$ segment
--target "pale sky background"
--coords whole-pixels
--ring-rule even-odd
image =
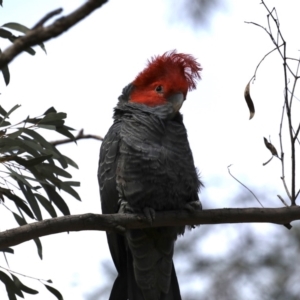
[[[273,46],[265,32],[257,27],[243,23],[251,20],[266,26],[266,12],[259,0],[228,0],[227,8],[212,15],[209,27],[193,29],[185,22],[175,18],[170,1],[148,0],[134,0],[122,1],[112,0],[107,4],[63,35],[46,43],[47,55],[36,46],[37,54],[33,57],[25,53],[18,57],[10,64],[11,82],[7,88],[0,77],[1,105],[7,110],[17,104],[23,105],[11,117],[16,122],[29,116],[37,116],[53,105],[58,111],[68,112],[67,125],[77,129],[84,128],[85,132],[104,136],[112,122],[112,111],[122,90],[144,67],[148,58],[172,49],[194,55],[203,66],[202,79],[196,91],[191,92],[182,109],[196,166],[200,169],[206,187],[201,196],[204,208],[212,207],[219,208],[228,207],[228,202],[238,190],[247,193],[228,175],[227,166],[233,164],[231,172],[250,187],[263,193],[265,189],[273,191],[269,196],[275,206],[282,206],[275,195],[280,194],[287,199],[280,179],[280,162],[275,158],[266,168],[261,165],[270,158],[269,151],[264,147],[263,138],[271,136],[272,142],[279,150],[278,132],[283,99],[283,81],[282,64],[277,53],[272,54],[260,67],[255,84],[251,86],[251,93],[256,109],[256,116],[249,122],[249,112],[243,97],[244,89],[260,60]],[[40,262],[33,241],[14,247],[16,254],[8,256],[11,269],[29,276],[53,280],[54,286],[63,294],[64,299],[83,300],[88,293],[105,281],[105,275],[100,273],[100,260],[110,258],[104,232],[82,232],[55,235],[42,238],[44,259]],[[80,170],[70,170],[76,180],[81,181],[80,194],[82,202],[66,196],[72,215],[90,212],[101,213],[97,179],[98,158],[100,143],[94,140],[81,140],[77,145],[71,144],[60,146],[59,150],[78,163]],[[65,15],[77,8],[83,1],[70,1],[64,0],[40,1],[4,0],[4,8],[0,9],[1,24],[14,21],[31,27],[49,11],[62,7]],[[278,0],[266,1],[270,8],[276,5],[284,35],[290,51],[289,56],[297,57],[300,44],[297,30],[300,26],[299,12],[300,6],[299,1],[293,0],[284,3]],[[25,299],[55,299],[40,283],[20,277],[24,283],[39,290],[40,294],[35,296],[25,294]],[[4,208],[0,206],[0,230],[16,227],[14,219]],[[6,291],[0,283],[0,299],[6,299]],[[0,256],[0,266],[7,267],[4,258]],[[268,229],[271,225],[260,225],[259,230]],[[299,102],[295,101],[295,112],[299,107]],[[3,50],[5,44],[1,38],[0,45]],[[254,199],[251,206],[259,206]],[[223,249],[219,238],[218,249]],[[208,245],[217,242],[209,241]]]

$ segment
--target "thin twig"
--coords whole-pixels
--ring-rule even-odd
[[[36,280],[42,282],[40,281],[48,282],[48,280],[37,278],[23,274],[12,270],[7,268],[5,268],[1,266],[0,267],[0,268],[10,273],[16,274],[24,277]]]
[[[277,50],[277,47],[275,48],[270,51],[265,55],[264,56],[261,60],[256,67],[253,78],[254,81],[256,78],[256,74],[258,69],[261,64],[265,59],[266,57],[276,50]],[[278,46],[280,47],[283,45]]]
[[[279,195],[277,195],[277,196],[286,207],[288,207],[288,205],[283,198]]]
[[[252,194],[261,206],[262,207],[263,207],[262,203],[260,201],[252,191],[244,184],[231,174],[230,169],[231,165],[230,164],[227,168],[230,175],[232,177],[243,186]]]
[[[296,89],[296,84],[298,79],[298,75],[300,63],[300,60],[298,60],[298,62],[296,72],[296,77],[294,77],[294,81],[293,86],[290,97],[290,109],[292,109],[292,102],[294,97],[295,87]],[[293,141],[294,143],[295,141],[295,136]],[[300,127],[300,124],[299,125]]]
[[[33,26],[32,30],[36,29],[44,25],[44,23],[45,23],[50,19],[56,15],[60,14],[63,10],[64,9],[60,8],[55,10],[51,12],[50,12],[46,15],[34,26]]]
[[[78,134],[74,139],[66,139],[49,142],[54,146],[60,145],[64,144],[77,141],[77,140],[84,139],[93,139],[101,141],[103,141],[103,138],[99,136],[95,135],[87,134],[87,135],[83,133],[84,131],[85,130],[81,129]]]

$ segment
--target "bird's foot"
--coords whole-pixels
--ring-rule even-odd
[[[185,204],[184,209],[191,213],[195,211],[202,210],[202,205],[200,201],[198,200],[194,201],[192,201]]]
[[[119,207],[118,213],[133,213],[135,212],[133,208],[130,206],[128,202],[123,199],[121,199],[118,201],[118,205]]]
[[[196,201],[192,201],[185,204],[184,209],[186,210],[190,213],[192,213],[196,211],[202,210],[202,205],[200,201],[201,200],[194,200]],[[191,225],[190,228],[194,229],[196,227],[195,225]]]
[[[155,210],[153,208],[149,207],[145,207],[143,210],[143,214],[144,214],[147,220],[151,225],[155,219]]]
[[[121,198],[118,202],[119,208],[118,213],[140,213],[144,215],[147,221],[151,224],[152,224],[155,219],[155,211],[153,208],[149,207],[145,207],[142,209],[137,208],[133,208],[126,200],[122,199]]]

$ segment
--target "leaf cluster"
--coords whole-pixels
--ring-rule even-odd
[[[23,25],[15,22],[8,22],[10,23],[3,24],[0,28],[0,36],[1,38],[9,40],[11,43],[15,43],[22,35],[17,36],[12,33],[9,29],[20,32],[25,35],[30,29]],[[10,80],[10,74],[9,69],[7,64],[6,66],[1,69],[5,83],[7,86],[9,84]],[[29,47],[23,50],[31,55],[35,55],[35,50],[31,47]],[[46,50],[45,47],[43,43],[38,44],[46,54]],[[1,47],[0,49],[0,55],[2,52]]]
[[[70,211],[65,201],[59,193],[62,190],[80,201],[80,197],[73,187],[79,187],[79,182],[69,180],[73,177],[65,170],[70,166],[78,168],[75,162],[63,154],[53,145],[42,136],[39,132],[45,130],[51,130],[63,135],[72,140],[76,139],[71,132],[73,129],[65,125],[66,113],[58,112],[52,107],[45,111],[41,116],[33,118],[29,117],[13,126],[8,118],[20,105],[16,105],[7,112],[1,105],[0,108],[0,203],[8,209],[7,201],[15,207],[15,211],[9,209],[16,221],[21,226],[27,224],[27,219],[39,221],[43,220],[42,208],[53,218],[57,217],[56,208],[64,215],[69,215]],[[22,291],[26,293],[35,294],[38,292],[25,286],[17,277],[10,272],[7,273],[0,271],[0,280],[5,284],[9,299],[12,300],[16,299],[16,295],[22,296]],[[42,259],[42,246],[40,238],[34,239],[38,252],[39,257]],[[50,286],[45,285],[48,290],[58,297],[58,299],[62,299],[60,293]],[[13,254],[13,249],[8,248],[4,249],[0,249],[4,254],[9,253]]]

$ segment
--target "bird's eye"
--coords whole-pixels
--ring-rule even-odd
[[[155,90],[155,91],[159,93],[163,93],[163,87],[160,85],[156,87]]]

